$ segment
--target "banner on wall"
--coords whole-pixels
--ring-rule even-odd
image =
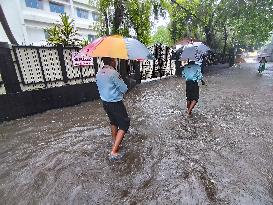
[[[73,52],[72,55],[72,60],[73,66],[82,66],[93,65],[93,58],[89,56],[83,55],[81,55],[77,52]]]

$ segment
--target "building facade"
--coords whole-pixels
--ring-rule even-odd
[[[74,22],[75,26],[79,32],[81,38],[88,39],[90,42],[96,38],[96,32],[92,28],[98,20],[99,15],[95,7],[91,5],[89,0],[0,0],[1,5],[4,12],[9,25],[14,36],[18,43],[27,45],[31,44],[36,45],[44,45],[48,36],[45,29],[53,25],[53,23],[57,23],[60,22],[60,14],[65,13],[75,20]],[[8,41],[2,28],[0,28],[0,41]]]

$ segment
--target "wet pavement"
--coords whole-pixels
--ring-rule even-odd
[[[273,65],[262,75],[257,75],[257,64],[243,64],[232,68],[211,68],[206,75],[207,86],[200,87],[200,101],[190,119],[185,114],[185,83],[181,78],[171,77],[138,85],[126,95],[125,101],[131,120],[131,128],[122,144],[127,153],[124,161],[112,163],[107,159],[111,146],[110,132],[106,116],[99,101],[85,103],[72,107],[50,111],[29,117],[0,124],[0,204],[247,204],[273,204],[273,72]]]

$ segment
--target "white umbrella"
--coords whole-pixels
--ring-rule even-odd
[[[189,44],[188,44],[184,46],[183,51],[181,56],[181,60],[186,60],[188,59],[194,61],[202,61],[202,55],[206,54],[210,49],[210,48],[201,42],[194,42]]]
[[[209,47],[201,42],[194,42],[192,45],[197,48],[197,52],[201,54],[205,54],[211,49]]]
[[[198,60],[198,56],[197,56],[198,54],[196,48],[193,46],[188,45],[186,46],[185,46],[181,55],[180,60],[188,60],[188,59],[192,61],[196,61]]]

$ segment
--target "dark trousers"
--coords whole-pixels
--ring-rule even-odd
[[[107,102],[103,101],[103,105],[104,109],[106,112],[110,121],[110,124],[119,127],[117,128],[123,130],[126,132],[128,131],[130,124],[130,118],[129,118],[125,107],[122,101],[114,102]]]
[[[199,98],[199,89],[198,82],[196,81],[189,80],[187,81],[186,82],[186,95],[187,101],[192,101],[194,100],[198,102]]]

